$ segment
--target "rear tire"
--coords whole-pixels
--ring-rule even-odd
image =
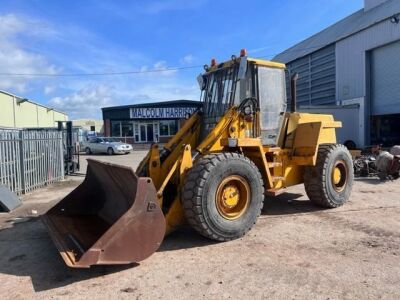
[[[197,232],[206,237],[218,241],[226,241],[239,238],[246,234],[253,226],[261,212],[263,206],[264,196],[264,192],[263,181],[260,172],[255,164],[245,156],[234,153],[221,153],[208,155],[202,158],[189,170],[183,187],[182,198],[182,202],[185,215],[189,223]]]
[[[88,147],[85,148],[85,153],[88,155],[92,154],[92,152],[90,148]]]
[[[330,144],[328,145],[320,145],[318,152],[316,166],[312,167],[306,167],[304,179],[305,190],[311,202],[319,206],[327,208],[335,208],[344,204],[348,199],[351,193],[354,177],[354,170],[351,156],[348,150],[345,146],[338,144]]]
[[[109,155],[113,155],[114,153],[114,152],[113,148],[109,147],[107,150],[107,154]]]

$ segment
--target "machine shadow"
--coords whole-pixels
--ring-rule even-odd
[[[33,218],[24,222],[14,224],[9,228],[0,229],[0,273],[21,277],[30,276],[33,287],[36,292],[58,288],[77,282],[99,277],[118,272],[130,268],[135,267],[139,264],[133,264],[121,266],[95,266],[89,269],[75,269],[67,267],[58,252],[46,230],[39,218]]]
[[[283,215],[298,214],[314,212],[324,210],[324,208],[318,207],[314,205],[308,199],[298,199],[303,197],[304,198],[304,194],[286,192],[282,194],[275,197],[266,197],[264,201],[264,206],[262,210],[262,215],[267,216],[278,216]]]
[[[373,185],[378,185],[383,184],[388,181],[391,181],[389,180],[382,180],[376,177],[356,177],[354,180],[357,182],[361,182]]]
[[[53,289],[69,285],[73,283],[107,275],[125,270],[140,265],[134,264],[119,266],[95,266],[89,269],[75,269],[67,267],[58,252],[40,219],[36,217],[34,218],[24,218],[20,223],[13,223],[11,227],[0,230],[0,273],[18,276],[30,276],[33,287],[36,292]],[[311,204],[309,200],[304,200],[303,194],[290,193],[286,193],[274,198],[266,198],[262,212],[263,215],[275,216],[313,212],[321,209]],[[170,251],[208,246],[211,246],[218,243],[198,234],[188,225],[167,236],[164,240],[158,252]],[[303,200],[299,200],[302,196]]]
[[[199,234],[188,225],[183,227],[172,233],[165,238],[162,244],[158,250],[158,252],[172,251],[176,250],[194,248],[212,245],[219,243],[212,240],[208,239],[204,237]]]
[[[294,193],[285,193],[275,197],[266,197],[262,211],[262,215],[267,216],[277,216],[294,214],[309,213],[323,210],[325,209],[313,205],[308,199],[304,199],[304,194]],[[199,234],[188,225],[187,225],[166,237],[158,251],[160,252],[177,250],[214,245],[218,243],[204,237]]]

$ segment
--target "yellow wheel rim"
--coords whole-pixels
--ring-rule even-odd
[[[335,163],[333,168],[332,171],[332,184],[334,189],[338,192],[340,192],[344,190],[347,184],[348,172],[346,163],[344,161],[340,160]]]
[[[335,185],[339,183],[340,182],[341,176],[340,169],[336,167],[335,167],[333,176],[333,180]]]
[[[250,199],[250,188],[247,182],[242,176],[233,175],[226,178],[219,184],[216,195],[216,206],[218,211],[220,215],[226,219],[231,220],[239,219],[247,209],[249,205]]]

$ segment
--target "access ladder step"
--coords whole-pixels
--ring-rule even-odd
[[[274,189],[270,189],[266,190],[266,196],[270,196],[273,197],[283,194],[285,192],[285,188],[276,188],[278,189],[272,188]]]
[[[273,182],[284,181],[285,181],[285,177],[277,176],[273,176],[275,177],[272,177]]]
[[[282,165],[282,163],[280,162],[269,162],[268,165],[269,168],[281,167]]]

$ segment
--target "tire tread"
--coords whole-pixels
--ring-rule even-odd
[[[205,184],[213,169],[218,166],[218,163],[234,159],[243,160],[252,166],[256,171],[257,180],[260,182],[260,191],[256,191],[256,193],[264,194],[264,183],[260,173],[257,167],[249,158],[237,153],[226,152],[206,155],[197,162],[195,164],[188,172],[183,188],[182,195],[182,203],[185,216],[190,226],[196,230],[200,234],[208,238],[218,241],[227,241],[242,237],[251,229],[255,222],[242,229],[239,236],[232,237],[214,232],[206,220],[202,206],[202,195]],[[263,201],[260,201],[260,204],[257,210],[257,219],[261,212],[263,205]]]
[[[322,207],[329,208],[335,208],[341,205],[337,203],[330,198],[327,192],[328,188],[327,183],[329,179],[327,174],[328,164],[330,160],[330,157],[335,151],[342,150],[348,153],[347,149],[344,145],[338,144],[324,144],[319,146],[316,165],[313,167],[307,167],[305,171],[304,182],[306,193],[310,200],[315,204]],[[352,174],[352,172],[348,171]]]

